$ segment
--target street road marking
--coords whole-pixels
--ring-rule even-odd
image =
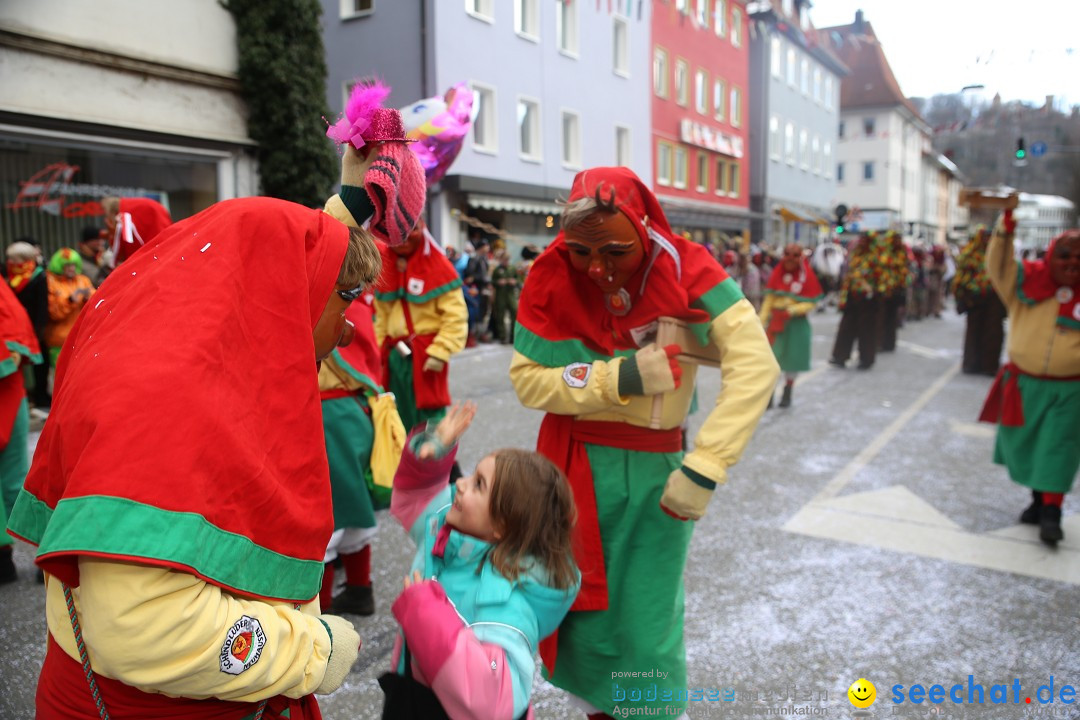
[[[980,534],[964,530],[902,485],[885,489],[855,494],[807,504],[782,527],[788,532],[921,556],[959,564],[1080,585],[1080,514],[1063,517],[1062,525],[1066,538],[1053,551],[1037,540],[1037,526],[1020,525]]]
[[[897,345],[908,350],[914,354],[933,359],[938,359],[946,357],[950,354],[948,350],[931,348],[904,340],[898,340]]]
[[[949,418],[951,432],[958,434],[978,438],[986,438],[993,439],[996,435],[996,425],[985,423],[966,423]]]
[[[866,447],[811,500],[811,504],[825,501],[838,495],[860,470],[871,462],[919,411],[959,372],[961,365],[957,363],[945,372]]]

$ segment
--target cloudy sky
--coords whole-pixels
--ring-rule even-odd
[[[1047,95],[1056,95],[1055,103],[1061,110],[1080,103],[1080,0],[1023,0],[1014,3],[1003,0],[814,0],[810,18],[818,28],[851,23],[860,7],[867,21],[871,22],[905,96],[931,96],[935,94],[956,92],[969,85],[985,84],[985,90],[973,91],[973,96],[989,99],[999,92],[1004,100],[1024,100],[1042,103]]]

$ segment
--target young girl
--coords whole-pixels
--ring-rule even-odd
[[[387,695],[384,717],[457,717],[516,718],[530,716],[529,703],[539,642],[557,628],[577,595],[581,577],[572,560],[571,537],[574,507],[569,485],[559,469],[539,453],[515,449],[501,449],[480,460],[473,475],[448,486],[447,480],[459,440],[477,412],[473,403],[453,407],[434,430],[426,429],[410,438],[395,477],[391,511],[418,544],[412,570],[391,610],[403,630],[394,652],[395,672],[379,678]]]

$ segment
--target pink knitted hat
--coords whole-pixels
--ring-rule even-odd
[[[375,207],[375,211],[368,228],[390,246],[401,245],[418,222],[426,197],[426,183],[424,170],[418,158],[404,142],[385,142],[378,147],[378,154],[364,177],[364,184]]]

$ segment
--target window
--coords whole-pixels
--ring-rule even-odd
[[[340,19],[347,19],[369,15],[374,12],[374,0],[340,0],[339,7]]]
[[[675,67],[675,97],[677,104],[684,106],[688,106],[689,96],[689,91],[688,64],[683,60],[677,60]]]
[[[769,155],[773,160],[781,160],[781,148],[780,125],[780,121],[778,116],[772,115],[769,122],[769,135],[768,146]]]
[[[541,147],[540,114],[539,101],[527,98],[519,98],[517,108],[517,118],[519,131],[520,149],[520,154],[523,158],[539,161],[542,157]]]
[[[874,161],[868,161],[863,163],[863,180],[870,182],[874,180]]]
[[[728,173],[729,177],[728,186],[728,195],[733,198],[738,197],[740,193],[739,172],[739,164],[736,162],[730,162],[728,165]]]
[[[822,77],[820,68],[815,66],[813,70],[813,98],[816,103],[821,103],[822,99],[821,90],[822,92]]]
[[[488,22],[493,22],[494,0],[466,0],[466,10],[469,15]]]
[[[788,164],[794,166],[796,159],[794,125],[790,122],[785,123],[784,150],[785,159]]]
[[[796,54],[795,50],[792,46],[787,49],[786,67],[787,83],[794,88],[797,84],[796,74],[797,76]]]
[[[771,70],[772,77],[780,79],[782,75],[781,67],[782,63],[782,42],[779,37],[773,36],[771,39],[770,56]]]
[[[833,105],[833,79],[830,75],[826,75],[824,82],[824,94],[823,103],[826,108],[832,109]]]
[[[732,126],[737,127],[741,127],[741,92],[738,88],[732,87],[730,93],[729,120]]]
[[[698,69],[695,73],[695,86],[694,90],[695,102],[695,110],[699,113],[704,115],[708,113],[708,79],[705,70]]]
[[[627,167],[631,166],[631,132],[630,128],[621,126],[616,126],[615,131],[615,165]]]
[[[654,77],[654,93],[659,97],[665,98],[669,97],[669,75],[668,56],[666,51],[661,48],[657,47],[654,51],[653,73]]]
[[[713,82],[713,106],[714,116],[716,120],[723,120],[725,116],[726,100],[725,84],[723,80],[718,79]]]
[[[836,178],[838,183],[844,183],[844,163],[838,163],[836,167]]]
[[[674,167],[673,184],[675,188],[685,189],[688,184],[688,152],[686,147],[680,145],[674,148]]]
[[[713,23],[715,32],[718,37],[724,37],[726,33],[727,22],[726,22],[727,4],[726,0],[715,0],[714,4],[713,19]]]
[[[698,151],[697,156],[697,166],[696,189],[699,193],[704,193],[708,192],[709,186],[709,155],[705,152]]]
[[[577,113],[570,111],[562,111],[562,161],[564,165],[573,168],[581,168],[581,136],[580,119]]]
[[[688,14],[689,10],[689,4],[690,0],[675,0],[675,4],[676,8],[680,13],[684,14]]]
[[[657,185],[664,186],[670,186],[672,182],[672,147],[669,143],[662,141],[658,141],[657,148],[656,177]]]
[[[809,62],[807,58],[803,57],[800,63],[800,84],[801,92],[805,95],[809,95],[810,89],[810,81]]]
[[[843,139],[845,135],[845,122],[840,120],[838,128],[838,138]]]
[[[473,139],[474,149],[491,153],[496,152],[498,147],[495,96],[495,89],[475,84],[472,87],[478,108],[476,118],[473,124]]]
[[[557,18],[557,27],[556,32],[558,49],[562,52],[576,57],[578,50],[578,7],[580,3],[572,0],[557,0],[556,14]]]
[[[800,26],[803,31],[808,31],[810,27],[810,15],[809,6],[803,6],[800,10],[799,16]]]
[[[742,11],[737,8],[732,8],[731,23],[731,42],[736,47],[740,47],[742,43],[742,34],[743,30],[742,25]]]
[[[811,146],[811,162],[812,172],[817,175],[820,175],[822,170],[821,145],[819,136],[815,135],[812,139]]]
[[[716,164],[716,172],[715,195],[727,195],[727,184],[728,180],[727,167],[727,163],[723,158],[718,158]]]
[[[535,40],[539,38],[539,0],[515,0],[514,7],[514,14],[515,32],[528,38]]]
[[[624,18],[615,17],[613,20],[613,69],[615,73],[624,76],[629,76],[629,34],[627,22]]]
[[[863,119],[863,125],[864,135],[868,137],[873,137],[875,134],[875,117],[867,117]]]
[[[709,0],[696,0],[696,20],[698,25],[704,28],[708,28],[708,4]]]
[[[799,132],[799,151],[800,165],[803,170],[809,170],[810,166],[810,148],[808,136],[808,131],[802,128]]]
[[[794,15],[794,5],[793,0],[783,0],[782,4],[783,14],[790,18]]]

